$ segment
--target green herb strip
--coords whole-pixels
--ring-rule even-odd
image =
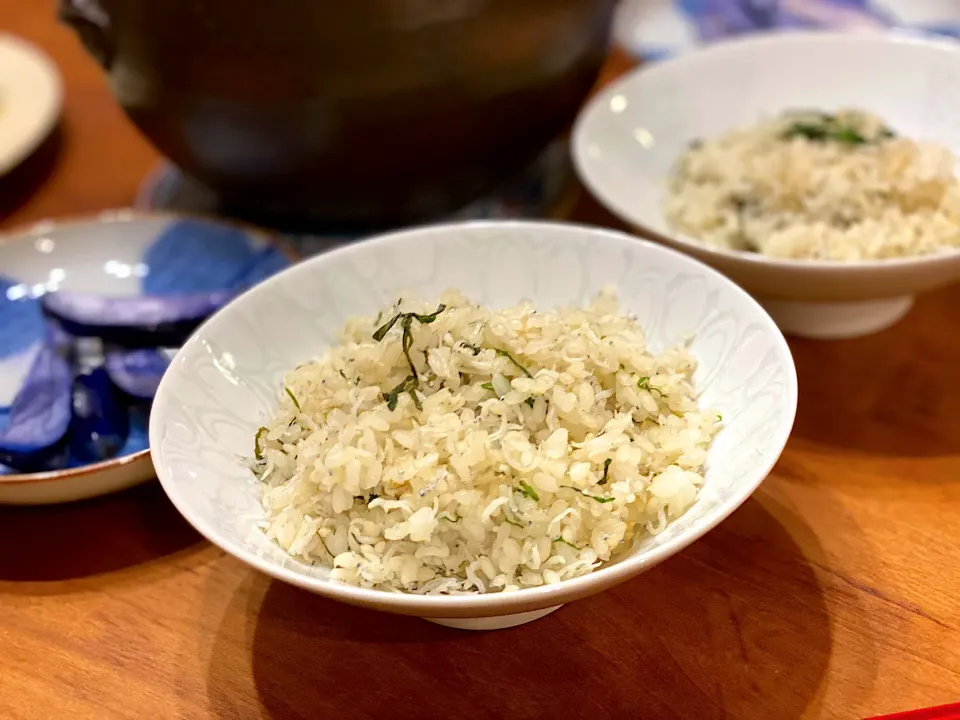
[[[289,387],[285,387],[284,389],[286,393],[290,398],[298,412],[302,412],[301,406],[296,397],[290,389]]]
[[[851,128],[838,128],[832,135],[831,139],[845,144],[852,145],[866,144],[868,142],[866,138],[857,131]]]
[[[574,490],[575,491],[586,497],[588,497],[600,503],[609,503],[614,501],[616,499],[614,497],[610,497],[598,496],[592,495],[585,491],[575,487],[571,486],[560,486],[561,488]]]
[[[520,481],[518,491],[523,495],[535,501],[535,502],[539,502],[539,497],[535,490],[527,483],[524,481]]]
[[[783,134],[783,139],[792,139],[796,137],[803,137],[809,140],[816,141],[825,141],[828,137],[828,131],[826,126],[812,123],[802,122],[795,122]]]
[[[410,350],[413,344],[412,329],[412,324],[413,320],[412,316],[406,315],[401,322],[402,328],[402,337],[401,341],[402,351],[406,359],[411,370],[411,373],[414,378],[418,378],[418,373],[410,355]]]
[[[496,355],[506,358],[528,378],[533,378],[533,376],[526,367],[521,364],[507,351],[500,349],[495,349]],[[528,397],[524,402],[531,408],[533,408],[535,404],[534,398]]]
[[[895,133],[888,128],[882,128],[877,137],[871,140],[854,128],[840,124],[835,116],[823,113],[819,121],[799,121],[792,124],[785,130],[781,137],[786,141],[800,136],[814,142],[822,142],[831,141],[852,146],[866,144],[895,137]]]
[[[491,382],[481,384],[482,388],[490,391],[496,393],[496,389]],[[535,405],[534,398],[528,397],[524,402],[532,409]]]
[[[499,349],[495,349],[496,355],[506,358],[523,373],[526,377],[531,378],[534,376],[507,351]]]
[[[570,542],[566,540],[561,536],[557,536],[559,537],[553,538],[552,542],[556,543],[558,542],[566,545],[574,549],[579,551],[581,548]]]
[[[415,390],[420,386],[416,376],[411,375],[393,389],[387,393],[382,394],[383,399],[387,402],[388,409],[392,411],[396,409],[400,395],[405,392],[409,393],[414,401],[419,410],[422,406]]]
[[[404,314],[399,313],[376,331],[372,336],[375,341],[380,342],[393,327],[396,323]]]
[[[421,324],[429,324],[435,321],[440,313],[447,309],[444,304],[440,304],[435,312],[429,314],[407,313],[398,313],[373,333],[374,341],[380,342],[399,321],[402,329],[401,347],[412,374],[390,391],[382,394],[382,398],[387,402],[388,409],[392,411],[396,409],[400,395],[405,392],[409,393],[418,410],[422,410],[422,404],[416,392],[419,388],[419,375],[409,353],[413,343],[412,326],[414,319]]]
[[[326,552],[332,557],[330,558],[335,558],[335,556],[329,549],[326,544],[325,539],[321,537],[320,540],[321,544]]]
[[[257,431],[255,435],[255,457],[258,461],[263,459],[263,450],[262,437],[269,432],[268,428],[261,426]]]
[[[662,391],[658,388],[650,385],[649,384],[650,377],[645,376],[638,379],[637,385],[639,389],[647,390],[652,393],[655,392],[662,398],[664,395]]]
[[[598,485],[606,485],[608,478],[609,467],[613,460],[609,458],[604,461],[602,477],[600,481],[598,481]]]
[[[446,304],[440,304],[437,309],[437,310],[430,314],[423,314],[409,313],[422,324],[432,324],[437,318],[446,308]]]

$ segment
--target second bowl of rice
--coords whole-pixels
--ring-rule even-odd
[[[472,629],[507,627],[535,619],[568,602],[622,582],[672,555],[713,527],[743,502],[772,468],[790,433],[796,406],[796,374],[785,341],[768,315],[737,286],[695,260],[648,242],[597,229],[539,223],[476,223],[419,229],[367,241],[313,259],[250,291],[212,318],[181,350],[159,389],[150,426],[157,475],[174,504],[201,533],[232,554],[273,576],[342,601]]]
[[[960,279],[960,193],[955,154],[960,148],[960,127],[954,122],[960,104],[952,90],[960,76],[960,44],[883,35],[788,33],[725,42],[627,75],[600,94],[582,114],[575,133],[574,154],[580,176],[598,200],[639,232],[698,257],[725,273],[760,299],[786,332],[811,337],[851,337],[881,330],[907,314],[914,295]]]

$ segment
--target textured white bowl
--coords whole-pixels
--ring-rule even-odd
[[[713,249],[670,229],[662,212],[666,180],[679,154],[693,139],[711,137],[788,109],[856,107],[880,114],[899,133],[917,139],[934,140],[960,152],[960,44],[888,35],[785,33],[728,41],[631,72],[600,93],[581,114],[574,133],[573,154],[578,174],[591,193],[613,213],[645,235],[695,256],[723,272],[761,300],[786,332],[815,337],[851,337],[881,330],[897,321],[909,310],[913,295],[960,279],[960,250],[929,257],[848,263],[770,259],[754,253]]]
[[[158,391],[150,422],[150,443],[157,474],[170,499],[196,529],[221,548],[269,575],[337,600],[386,611],[421,616],[456,627],[488,630],[535,620],[563,603],[592,594],[644,571],[690,544],[726,517],[750,495],[773,467],[792,429],[797,399],[796,373],[789,350],[776,325],[755,301],[719,273],[680,253],[618,233],[569,225],[506,222],[460,224],[411,230],[355,244],[315,258],[278,275],[239,298],[203,325],[175,358]],[[661,535],[641,539],[627,557],[592,574],[555,585],[513,592],[461,597],[419,596],[361,589],[330,581],[326,569],[306,566],[283,553],[254,528],[263,515],[257,485],[243,459],[252,453],[254,433],[277,404],[283,375],[296,365],[325,351],[350,315],[372,314],[408,291],[429,299],[452,287],[462,290],[475,301],[500,307],[527,298],[544,308],[587,302],[606,284],[617,285],[625,311],[637,314],[654,349],[669,346],[693,333],[692,350],[701,362],[695,377],[703,402],[722,411],[725,423],[710,452],[705,486],[696,504]]]

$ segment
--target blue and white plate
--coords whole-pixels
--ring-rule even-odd
[[[146,428],[152,394],[177,346],[213,309],[290,264],[293,256],[262,231],[212,220],[156,213],[116,211],[85,220],[42,223],[0,238],[0,503],[22,504],[63,502],[100,495],[137,484],[152,477]]]

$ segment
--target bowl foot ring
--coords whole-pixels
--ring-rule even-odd
[[[905,316],[913,304],[913,296],[902,296],[882,300],[851,302],[795,302],[760,299],[761,303],[785,334],[812,339],[847,339],[860,337],[879,332],[892,326]]]
[[[558,605],[543,609],[521,613],[492,617],[470,618],[424,618],[428,621],[440,625],[457,629],[479,631],[504,629],[514,627],[537,620],[559,609],[563,605]]]

